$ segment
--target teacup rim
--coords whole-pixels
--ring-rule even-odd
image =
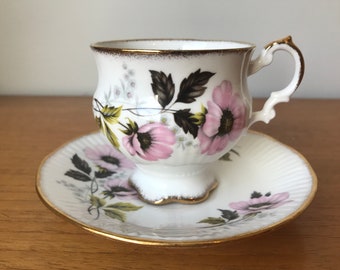
[[[98,52],[120,54],[151,54],[155,55],[184,54],[192,54],[234,52],[243,52],[251,50],[257,46],[255,44],[248,42],[232,40],[212,39],[181,38],[144,38],[138,39],[123,39],[100,41],[89,44],[91,49]],[[219,47],[215,46],[210,48],[196,48],[192,49],[184,48],[143,48],[139,47],[119,46],[119,44],[136,43],[141,43],[145,42],[154,43],[169,42],[173,43],[175,42],[182,43],[182,44],[191,42],[192,43],[206,43],[225,44],[225,47]],[[234,44],[233,47],[226,47],[227,44]],[[115,46],[109,45],[111,44],[115,44]]]

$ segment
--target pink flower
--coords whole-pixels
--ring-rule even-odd
[[[130,169],[134,168],[134,164],[126,158],[117,150],[112,145],[106,144],[104,145],[99,145],[94,148],[86,148],[84,152],[86,156],[90,159],[98,166],[109,171],[113,172],[118,170],[119,169]]]
[[[138,193],[130,186],[128,180],[118,179],[111,179],[107,181],[106,182],[104,186],[105,190],[103,193],[106,197],[124,199],[133,199],[138,197]]]
[[[229,206],[235,210],[239,211],[238,212],[246,214],[251,213],[261,212],[263,210],[267,210],[276,208],[288,202],[289,194],[288,192],[284,192],[282,193],[278,193],[274,195],[264,195],[260,194],[260,196],[256,197],[253,198],[248,201],[242,201],[230,203]]]
[[[132,156],[137,155],[142,158],[149,161],[155,161],[161,159],[166,159],[170,157],[173,151],[172,146],[176,141],[175,134],[170,130],[163,124],[157,123],[149,123],[151,124],[146,124],[141,127],[134,133],[123,138],[123,144],[127,150]]]
[[[198,138],[200,142],[201,153],[211,155],[216,153],[225,149],[229,142],[238,138],[246,124],[246,108],[242,100],[238,94],[233,92],[231,84],[229,81],[224,80],[220,85],[214,88],[212,97],[212,101],[208,101],[208,112],[205,117],[205,121],[201,128],[198,131]]]

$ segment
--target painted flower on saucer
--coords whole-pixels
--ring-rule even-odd
[[[70,159],[75,168],[66,170],[65,175],[79,183],[76,185],[71,184],[67,181],[59,181],[60,184],[73,191],[74,197],[79,199],[80,202],[87,205],[88,214],[92,216],[94,220],[100,219],[102,214],[112,219],[115,219],[121,222],[125,222],[128,218],[127,213],[134,211],[142,211],[144,204],[140,199],[136,190],[129,182],[129,177],[135,169],[134,164],[125,157],[110,144],[101,144],[94,146],[85,148],[82,153],[78,152],[73,154]],[[230,209],[217,209],[220,213],[220,217],[207,217],[197,222],[197,227],[200,224],[206,224],[206,227],[224,226],[236,226],[252,220],[255,218],[264,218],[271,214],[275,214],[275,210],[285,204],[291,202],[289,192],[281,192],[273,194],[270,192],[263,194],[257,191],[253,191],[250,196],[250,199],[231,202],[229,204]],[[231,154],[235,158],[242,158],[237,151],[233,150],[221,158],[221,162],[232,162]],[[84,154],[86,158],[80,158]]]
[[[138,195],[136,191],[128,184],[128,176],[135,167],[133,163],[126,158],[110,144],[102,144],[95,147],[88,147],[84,149],[84,154],[89,160],[81,158],[83,153],[76,153],[70,158],[74,168],[65,171],[65,175],[77,181],[85,184],[82,189],[65,181],[59,182],[70,188],[79,199],[88,205],[88,213],[98,219],[102,213],[113,219],[117,219],[123,222],[126,220],[126,212],[136,211],[143,207],[134,204],[128,201],[137,199]],[[90,166],[92,161],[95,167]]]
[[[264,196],[261,192],[254,191],[250,196],[250,200],[246,201],[231,202],[229,205],[232,210],[228,209],[218,209],[221,213],[221,217],[209,217],[202,220],[197,223],[202,223],[209,224],[209,226],[235,225],[244,223],[245,221],[249,221],[255,218],[263,218],[272,213],[270,210],[277,208],[287,203],[291,202],[291,200],[288,200],[290,196],[289,192],[283,192],[272,195],[271,192],[267,192]]]

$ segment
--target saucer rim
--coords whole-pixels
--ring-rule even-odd
[[[41,184],[41,170],[47,160],[56,154],[60,150],[68,145],[85,137],[96,134],[101,134],[97,131],[92,132],[76,137],[65,142],[44,157],[40,163],[36,175],[35,188],[38,196],[45,206],[58,216],[71,223],[93,234],[102,236],[114,240],[141,245],[174,247],[179,246],[183,247],[192,246],[205,246],[225,243],[251,237],[275,230],[281,227],[300,216],[310,205],[315,197],[318,187],[318,178],[313,168],[307,160],[299,151],[288,145],[279,141],[273,137],[264,133],[252,130],[248,130],[245,136],[248,134],[253,134],[264,137],[284,147],[289,150],[294,154],[298,156],[306,167],[311,177],[311,189],[301,205],[293,212],[284,218],[272,224],[256,230],[238,234],[234,236],[214,239],[181,241],[176,240],[148,239],[144,237],[134,237],[117,233],[115,233],[89,225],[71,216],[60,209],[51,202],[49,200],[44,194]]]

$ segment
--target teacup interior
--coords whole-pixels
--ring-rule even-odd
[[[162,39],[151,40],[147,39],[142,39],[140,40],[133,40],[113,41],[109,41],[99,42],[92,45],[93,48],[100,49],[105,49],[133,51],[198,51],[219,50],[240,49],[244,49],[253,47],[253,45],[248,43],[239,42],[231,41],[223,41],[201,40],[182,40],[168,39],[170,40]]]

